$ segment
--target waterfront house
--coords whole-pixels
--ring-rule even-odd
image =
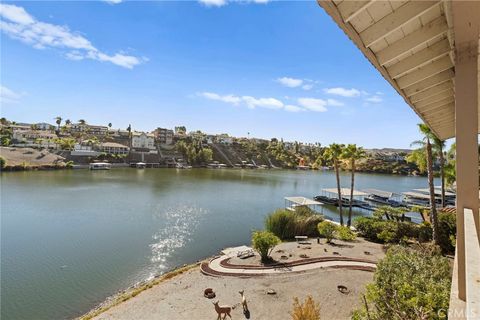
[[[133,132],[132,135],[131,142],[131,146],[135,151],[142,152],[146,152],[156,154],[157,150],[155,144],[155,139],[154,134],[150,133],[140,132]]]
[[[169,129],[159,127],[153,132],[155,139],[159,144],[164,145],[170,145],[173,143],[174,131]]]
[[[35,128],[38,130],[50,131],[54,131],[56,128],[56,126],[43,122],[42,123],[38,123],[34,124]]]
[[[455,138],[456,146],[456,176],[457,196],[456,200],[457,228],[456,249],[448,319],[480,319],[480,227],[478,163],[478,135],[480,131],[479,110],[479,51],[480,29],[480,1],[349,1],[334,0],[317,2],[372,64],[440,140]]]
[[[130,148],[127,146],[118,143],[112,142],[104,142],[99,145],[97,149],[101,152],[109,154],[117,154],[125,155],[129,153]]]
[[[39,130],[22,130],[14,129],[12,135],[12,146],[23,147],[55,149],[58,147],[54,140],[57,139],[57,135],[51,132]]]
[[[71,155],[74,156],[84,156],[95,157],[101,154],[99,152],[95,150],[94,151],[93,145],[89,143],[81,142],[83,143],[77,143],[74,145],[74,149],[71,151]]]
[[[109,128],[106,126],[94,125],[78,123],[74,123],[66,126],[68,132],[73,133],[85,133],[93,135],[106,135],[108,132]]]

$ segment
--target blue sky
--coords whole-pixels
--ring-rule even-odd
[[[1,115],[18,122],[54,122],[53,118],[58,115],[73,121],[84,119],[93,124],[113,123],[113,127],[126,128],[130,122],[135,130],[152,130],[157,127],[187,126],[188,131],[199,129],[208,133],[227,133],[237,136],[273,137],[326,144],[333,142],[354,143],[367,147],[409,147],[410,142],[419,138],[416,124],[421,121],[315,1],[279,2],[263,0],[227,2],[222,0],[149,2],[117,1],[37,2],[33,1],[3,2],[1,9]]]

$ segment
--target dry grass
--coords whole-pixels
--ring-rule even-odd
[[[314,302],[313,297],[309,295],[302,304],[297,297],[294,298],[293,309],[291,313],[292,320],[320,320],[320,308],[319,304]]]

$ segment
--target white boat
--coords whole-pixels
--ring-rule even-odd
[[[146,167],[146,163],[142,162],[138,162],[137,164],[136,162],[136,168],[139,169],[145,169]]]
[[[111,164],[106,162],[96,162],[94,163],[90,163],[89,165],[89,169],[92,170],[110,170],[111,168]]]

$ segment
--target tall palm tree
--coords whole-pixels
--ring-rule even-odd
[[[354,187],[354,181],[356,166],[356,160],[366,157],[366,154],[362,147],[359,147],[355,144],[348,144],[344,149],[342,154],[342,158],[348,161],[350,165],[351,171],[351,180],[350,197],[349,210],[348,215],[347,226],[349,227],[351,226],[352,214],[353,197]]]
[[[445,208],[445,154],[444,156],[445,141],[438,138],[438,137],[434,136],[433,138],[433,142],[436,150],[439,156],[440,164],[441,189],[441,206]]]
[[[66,119],[65,121],[65,125],[70,125],[71,124],[71,120],[70,119]]]
[[[55,121],[58,127],[58,129],[56,130],[60,131],[60,126],[62,121],[62,117],[58,116],[56,117],[55,118],[56,121]]]
[[[337,188],[338,200],[338,204],[340,216],[340,223],[342,226],[344,225],[343,218],[342,200],[340,180],[339,173],[339,161],[341,157],[344,148],[344,144],[339,144],[333,143],[327,148],[326,152],[326,156],[329,160],[333,162],[334,167],[336,176]]]
[[[422,140],[413,142],[412,145],[419,145],[423,146],[426,154],[427,162],[427,171],[429,188],[430,202],[430,216],[432,224],[433,238],[435,244],[439,244],[438,233],[438,221],[436,208],[434,186],[433,158],[433,154],[431,141],[435,139],[435,136],[430,129],[426,124],[422,123],[418,125],[420,131],[424,136]]]

